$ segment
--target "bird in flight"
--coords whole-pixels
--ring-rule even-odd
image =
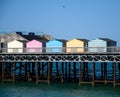
[[[65,5],[63,5],[62,8],[65,8]]]

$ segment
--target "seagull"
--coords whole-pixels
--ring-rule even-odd
[[[65,5],[63,5],[62,8],[65,8]]]

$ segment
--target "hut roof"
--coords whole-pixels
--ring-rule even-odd
[[[62,42],[67,42],[67,40],[63,39],[54,39],[59,41]]]
[[[85,39],[73,38],[75,39],[86,42],[90,41],[86,39]],[[69,41],[71,41],[70,39]],[[73,40],[73,39],[72,38],[72,40]]]
[[[99,38],[99,39],[110,42],[117,42],[113,40],[108,38]]]

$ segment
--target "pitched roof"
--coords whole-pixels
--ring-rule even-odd
[[[108,38],[99,38],[99,39],[110,42],[117,42],[113,40]]]
[[[62,42],[67,42],[67,40],[63,39],[54,39],[59,41]]]
[[[86,39],[85,39],[73,38],[75,39],[86,42],[90,41]],[[70,39],[69,41],[71,41]],[[73,39],[72,38],[72,40],[73,40]]]

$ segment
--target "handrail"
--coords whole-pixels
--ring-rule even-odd
[[[114,46],[110,46],[112,47],[48,47],[34,48],[0,48],[0,53],[119,53],[120,51],[120,47]]]

